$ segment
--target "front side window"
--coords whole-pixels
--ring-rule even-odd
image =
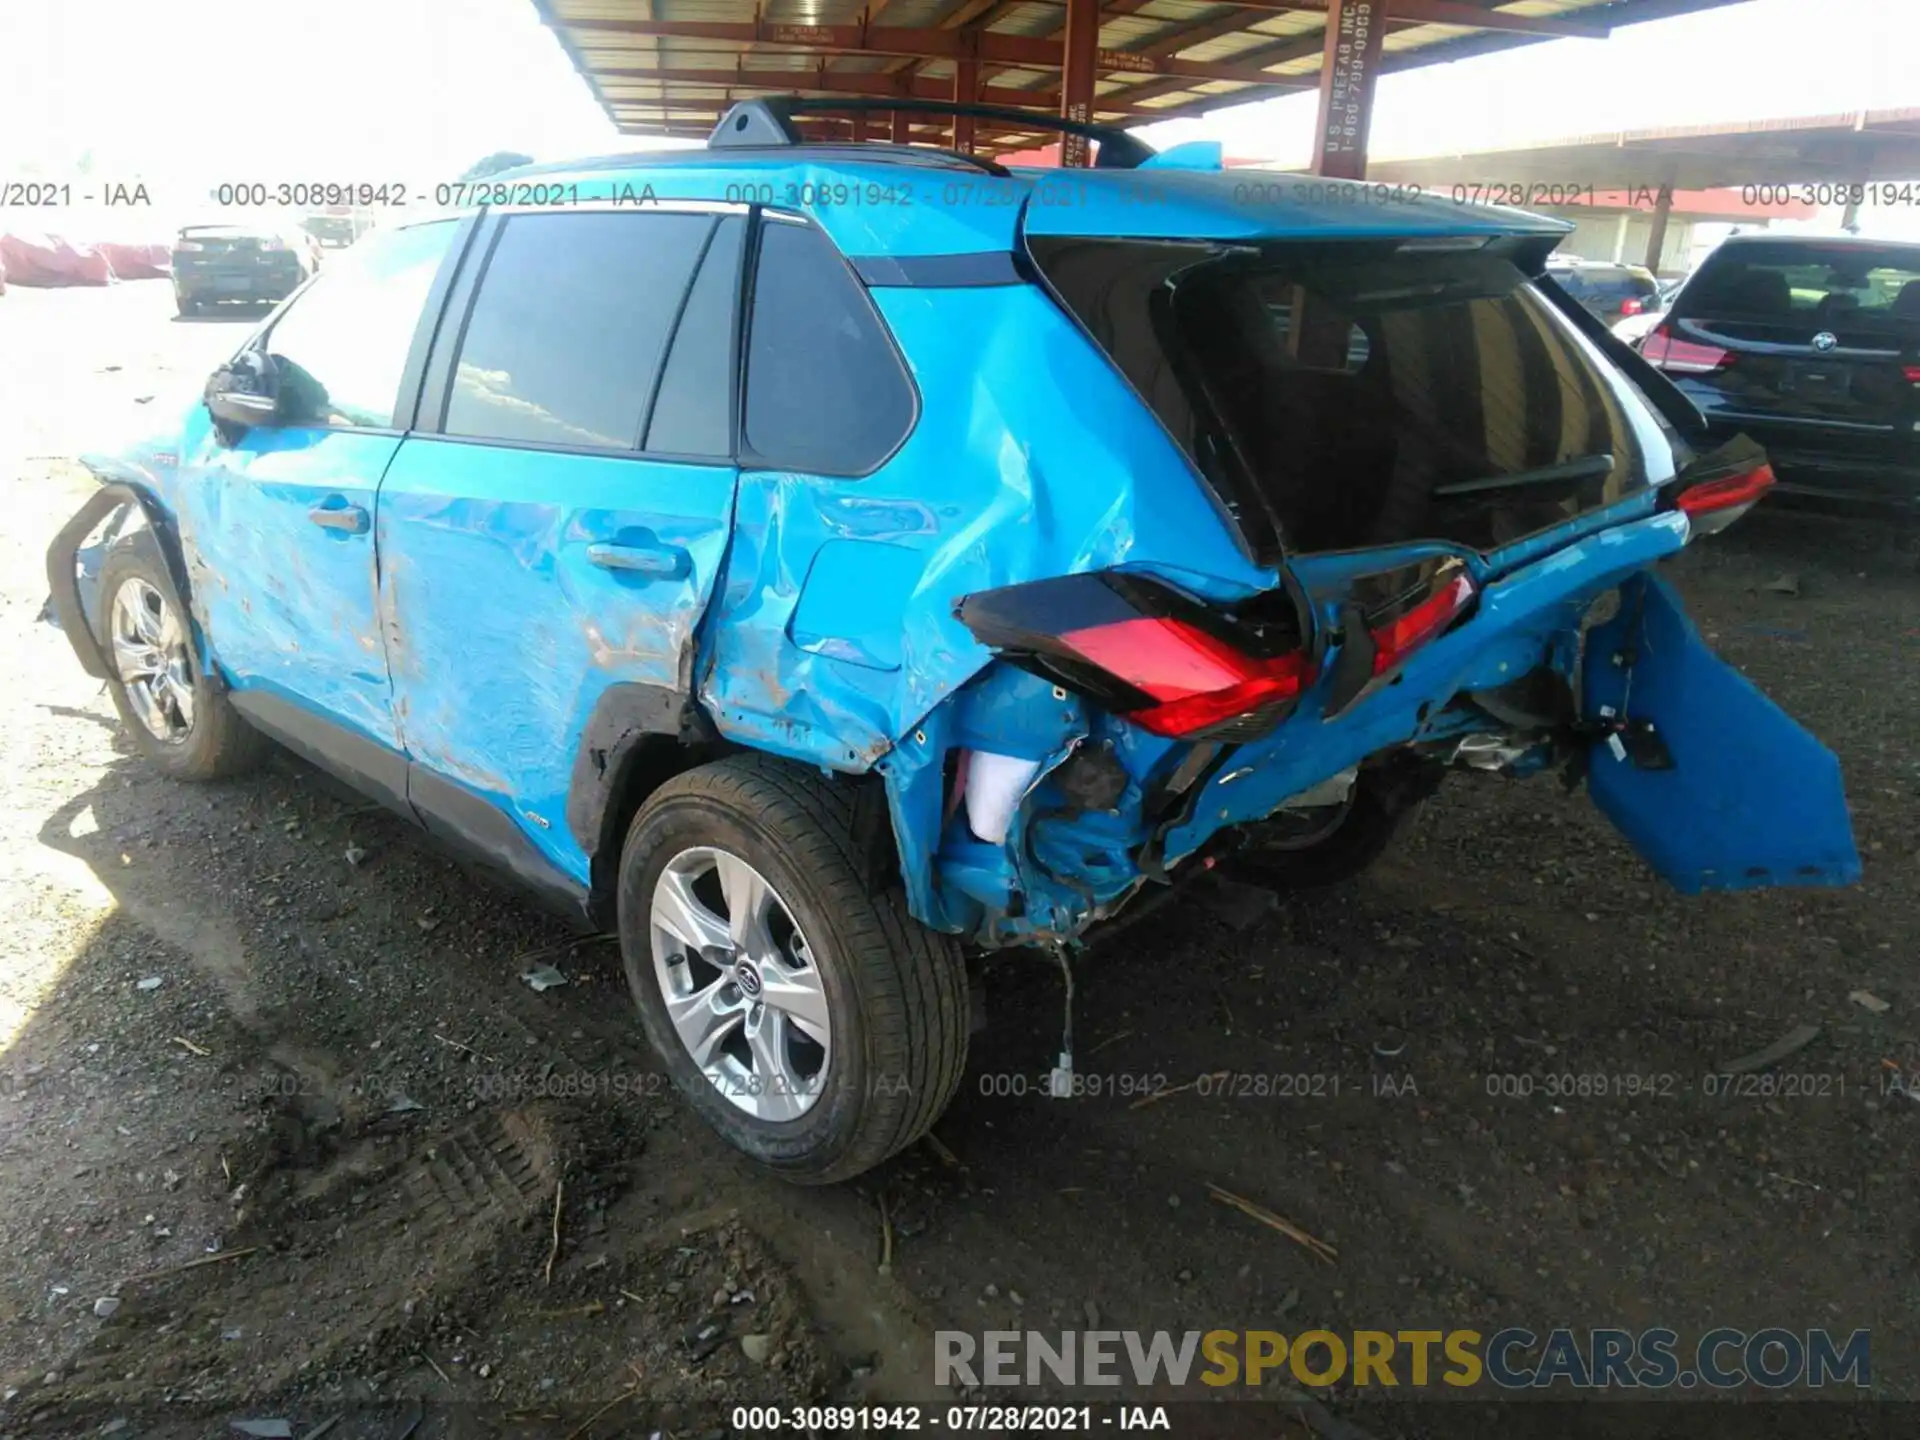
[[[748,446],[761,466],[824,475],[856,476],[869,473],[886,460],[913,426],[915,396],[900,359],[864,289],[828,238],[814,226],[768,218],[762,227],[749,322],[745,433]]]
[[[443,428],[450,435],[558,446],[633,450],[639,447],[666,344],[716,221],[703,213],[582,212],[514,215],[506,220],[482,277],[456,360]]]
[[[458,223],[448,220],[374,232],[351,249],[330,257],[319,274],[276,321],[266,335],[263,348],[275,359],[284,425],[390,429],[396,425],[401,378],[425,302]]]

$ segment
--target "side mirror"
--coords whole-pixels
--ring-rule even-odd
[[[278,378],[272,360],[259,350],[247,350],[209,377],[204,394],[205,402],[213,418],[231,431],[273,425],[279,414]]]

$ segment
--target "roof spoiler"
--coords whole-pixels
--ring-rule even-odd
[[[1095,168],[1135,169],[1158,154],[1153,147],[1119,127],[1076,121],[1011,107],[958,103],[908,98],[866,98],[775,96],[739,101],[724,114],[707,141],[709,149],[789,147],[808,144],[792,122],[794,116],[817,112],[905,112],[955,117],[963,116],[1011,122],[1027,129],[1075,135],[1098,143]]]

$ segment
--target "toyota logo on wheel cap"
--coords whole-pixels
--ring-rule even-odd
[[[1824,353],[1834,350],[1838,344],[1838,337],[1833,332],[1821,332],[1813,337],[1811,344],[1813,349]]]
[[[757,971],[750,964],[742,963],[735,968],[735,978],[741,990],[749,997],[758,997],[762,990],[762,981]]]

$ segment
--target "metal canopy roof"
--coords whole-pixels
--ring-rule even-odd
[[[1546,183],[1608,187],[1669,185],[1684,191],[1771,182],[1804,183],[1920,180],[1920,109],[1908,108],[1639,130],[1562,139],[1468,154],[1371,161],[1369,178],[1395,183],[1442,185],[1468,177],[1494,177],[1504,184]]]
[[[1059,112],[1067,0],[532,0],[621,133],[704,137],[732,100],[774,93],[953,100],[957,67],[977,68],[977,102]],[[1093,119],[1134,125],[1320,87],[1329,0],[1101,0]],[[1602,39],[1613,27],[1740,3],[1730,0],[1388,0],[1383,71],[1411,68],[1554,38]],[[1032,144],[1033,134],[983,122],[975,144],[985,152]],[[913,138],[942,141],[945,127],[928,122],[913,129]]]

